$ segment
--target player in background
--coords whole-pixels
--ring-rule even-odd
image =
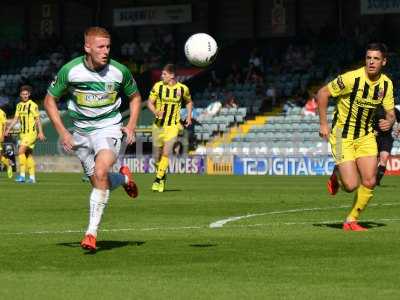
[[[74,151],[80,160],[85,172],[88,176],[93,187],[89,199],[89,224],[81,244],[82,248],[95,251],[97,234],[104,210],[109,200],[110,191],[122,185],[129,196],[135,198],[139,193],[128,166],[122,166],[119,173],[113,173],[112,168],[118,157],[122,140],[124,134],[129,145],[135,141],[135,131],[141,103],[141,97],[136,84],[130,72],[125,66],[110,58],[111,37],[106,29],[99,27],[89,27],[84,34],[84,45],[85,55],[75,58],[63,66],[50,86],[44,101],[44,105],[48,115],[59,135],[63,146],[66,151]],[[68,92],[68,110],[74,126],[73,135],[66,129],[62,121],[55,101]],[[125,127],[122,123],[122,116],[119,110],[123,99],[119,95],[126,94],[129,102],[130,116]]]
[[[375,113],[374,118],[374,128],[376,132],[376,138],[378,149],[378,168],[376,178],[376,184],[379,185],[385,173],[386,169],[387,162],[392,150],[394,139],[392,135],[392,127],[386,131],[381,130],[379,126],[380,120],[385,120],[385,111],[383,107],[379,106]],[[400,122],[400,111],[395,107],[395,113],[397,122]]]
[[[156,172],[156,177],[152,185],[152,191],[164,192],[166,180],[166,172],[168,168],[169,161],[169,157],[172,151],[173,146],[176,141],[180,129],[182,129],[180,117],[180,113],[182,102],[187,110],[187,117],[183,125],[188,128],[192,123],[192,110],[193,106],[189,88],[185,85],[177,81],[175,76],[176,70],[174,64],[168,64],[164,66],[161,75],[161,80],[154,84],[149,96],[147,103],[149,110],[154,114],[155,118],[152,129],[153,156],[155,160],[157,169]]]
[[[372,43],[366,47],[365,66],[340,75],[319,90],[317,96],[320,121],[320,128],[319,133],[321,137],[329,141],[336,166],[334,171],[328,182],[328,190],[333,195],[337,193],[340,181],[345,191],[350,192],[356,191],[353,206],[343,225],[344,231],[362,231],[367,230],[358,223],[359,216],[373,196],[373,190],[376,184],[377,160],[377,145],[372,123],[375,110],[381,103],[385,111],[385,118],[380,120],[379,125],[383,131],[389,130],[395,121],[393,90],[392,81],[382,72],[382,68],[387,64],[387,47],[381,43]],[[331,96],[337,98],[337,105],[332,124],[332,128],[330,131],[327,119],[327,112],[328,100]]]
[[[4,154],[3,144],[4,140],[4,134],[6,129],[6,125],[7,119],[6,114],[0,107],[0,163],[4,165],[5,166],[7,170],[7,174],[8,178],[12,178],[13,173],[12,168],[10,161]]]
[[[19,168],[19,174],[16,178],[16,182],[23,183],[26,181],[26,170],[28,171],[29,175],[28,183],[36,183],[35,172],[35,162],[33,156],[33,151],[37,138],[41,141],[45,141],[45,136],[42,129],[38,106],[35,102],[30,99],[32,92],[32,87],[28,85],[23,85],[20,89],[20,101],[16,107],[15,115],[5,132],[6,137],[18,121],[20,125],[18,154]]]

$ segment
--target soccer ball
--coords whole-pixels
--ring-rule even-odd
[[[205,67],[211,64],[215,59],[217,54],[218,48],[217,44],[214,38],[209,35],[205,33],[196,33],[189,37],[185,44],[184,50],[186,57],[191,64],[198,67]]]

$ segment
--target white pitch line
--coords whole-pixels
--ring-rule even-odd
[[[161,227],[139,228],[127,228],[105,229],[100,229],[99,232],[113,232],[134,231],[146,231],[167,230],[171,231],[176,230],[181,230],[194,229],[207,228],[204,226],[183,226],[181,227]],[[82,233],[86,232],[84,231],[86,230],[57,230],[53,231],[47,230],[43,230],[45,231],[36,231],[16,232],[4,233],[0,233],[0,235],[42,235],[59,234]]]
[[[137,228],[127,228],[105,229],[98,230],[101,232],[113,232],[136,231],[156,231],[158,230],[163,231],[186,230],[213,228],[221,228],[227,223],[242,219],[258,216],[291,213],[313,211],[331,210],[335,209],[348,208],[351,206],[339,206],[335,207],[293,209],[282,211],[275,211],[263,213],[249,214],[242,216],[232,217],[212,223],[208,226],[192,226],[170,227],[159,227]],[[0,232],[0,236],[13,235],[41,235],[81,233],[86,231],[82,229],[80,230],[59,230],[25,231],[4,233]],[[314,223],[327,224],[343,221],[341,220],[336,220],[334,221],[315,221],[293,222],[273,222],[265,224],[234,225],[231,227],[253,227],[260,226],[283,225],[298,225]],[[386,206],[398,206],[400,203],[388,203],[386,204],[372,204],[368,206],[375,206],[373,207]],[[400,219],[377,219],[365,220],[365,222],[372,221],[400,221]],[[211,226],[214,224],[217,224],[221,226]]]
[[[257,227],[278,226],[282,226],[305,225],[317,223],[320,224],[328,224],[339,223],[344,220],[337,220],[323,221],[316,220],[312,221],[290,222],[275,222],[260,224],[233,225],[228,228],[244,228]],[[182,230],[205,229],[209,228],[205,226],[183,226],[181,227],[162,227],[140,228],[126,228],[106,229],[98,230],[101,232],[116,232],[139,231],[173,230]],[[24,232],[4,233],[0,233],[0,235],[39,235],[65,234],[76,233],[84,233],[86,230],[60,230],[58,231],[36,231]],[[380,219],[373,219],[363,220],[363,222],[396,222],[400,221],[400,218],[382,218]]]
[[[339,223],[343,222],[343,219],[338,220],[322,221],[316,220],[312,221],[292,222],[275,222],[260,224],[262,223],[256,224],[234,225],[232,225],[228,228],[235,227],[233,228],[250,227],[254,227],[275,226],[287,225],[285,226],[297,225],[318,224],[325,225]],[[381,218],[379,219],[370,219],[362,220],[362,222],[396,222],[400,221],[400,218]]]
[[[324,207],[326,208],[321,207],[307,208],[294,209],[279,211],[275,211],[262,213],[246,214],[246,215],[230,217],[214,222],[209,225],[210,228],[222,228],[225,224],[236,221],[244,219],[252,218],[253,217],[269,215],[281,214],[285,214],[301,212],[314,211],[320,211],[347,208],[351,207],[352,206],[345,205],[344,206],[330,207]],[[395,206],[400,205],[400,203],[389,203],[385,204],[372,204],[368,206],[374,206]]]

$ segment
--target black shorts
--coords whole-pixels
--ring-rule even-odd
[[[394,139],[391,134],[378,134],[376,138],[378,148],[378,152],[387,151],[385,152],[391,153],[391,152],[393,145]]]

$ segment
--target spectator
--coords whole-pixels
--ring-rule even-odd
[[[199,121],[207,117],[211,117],[216,115],[217,114],[218,114],[222,107],[222,103],[219,101],[218,101],[216,97],[213,97],[211,102],[198,117],[198,121]]]
[[[269,85],[266,90],[264,99],[261,107],[261,111],[271,111],[274,106],[276,105],[277,99],[277,92],[276,88],[272,85]]]
[[[254,48],[251,53],[250,56],[249,61],[249,65],[253,65],[255,69],[260,72],[263,72],[264,68],[263,67],[263,59],[259,54],[259,52],[257,48]]]
[[[307,115],[316,116],[317,114],[318,105],[315,96],[315,94],[312,94],[306,102],[303,108],[302,109],[301,114],[307,116]]]
[[[231,68],[226,80],[226,84],[241,84],[243,81],[243,72],[238,63],[236,62],[235,62],[231,64]]]
[[[287,100],[283,106],[283,111],[286,115],[292,108],[297,107],[302,107],[304,104],[303,99],[299,93],[296,93],[293,98],[291,98],[287,99]]]
[[[227,99],[225,102],[224,107],[227,108],[237,108],[238,106],[238,104],[233,94],[231,94]]]

